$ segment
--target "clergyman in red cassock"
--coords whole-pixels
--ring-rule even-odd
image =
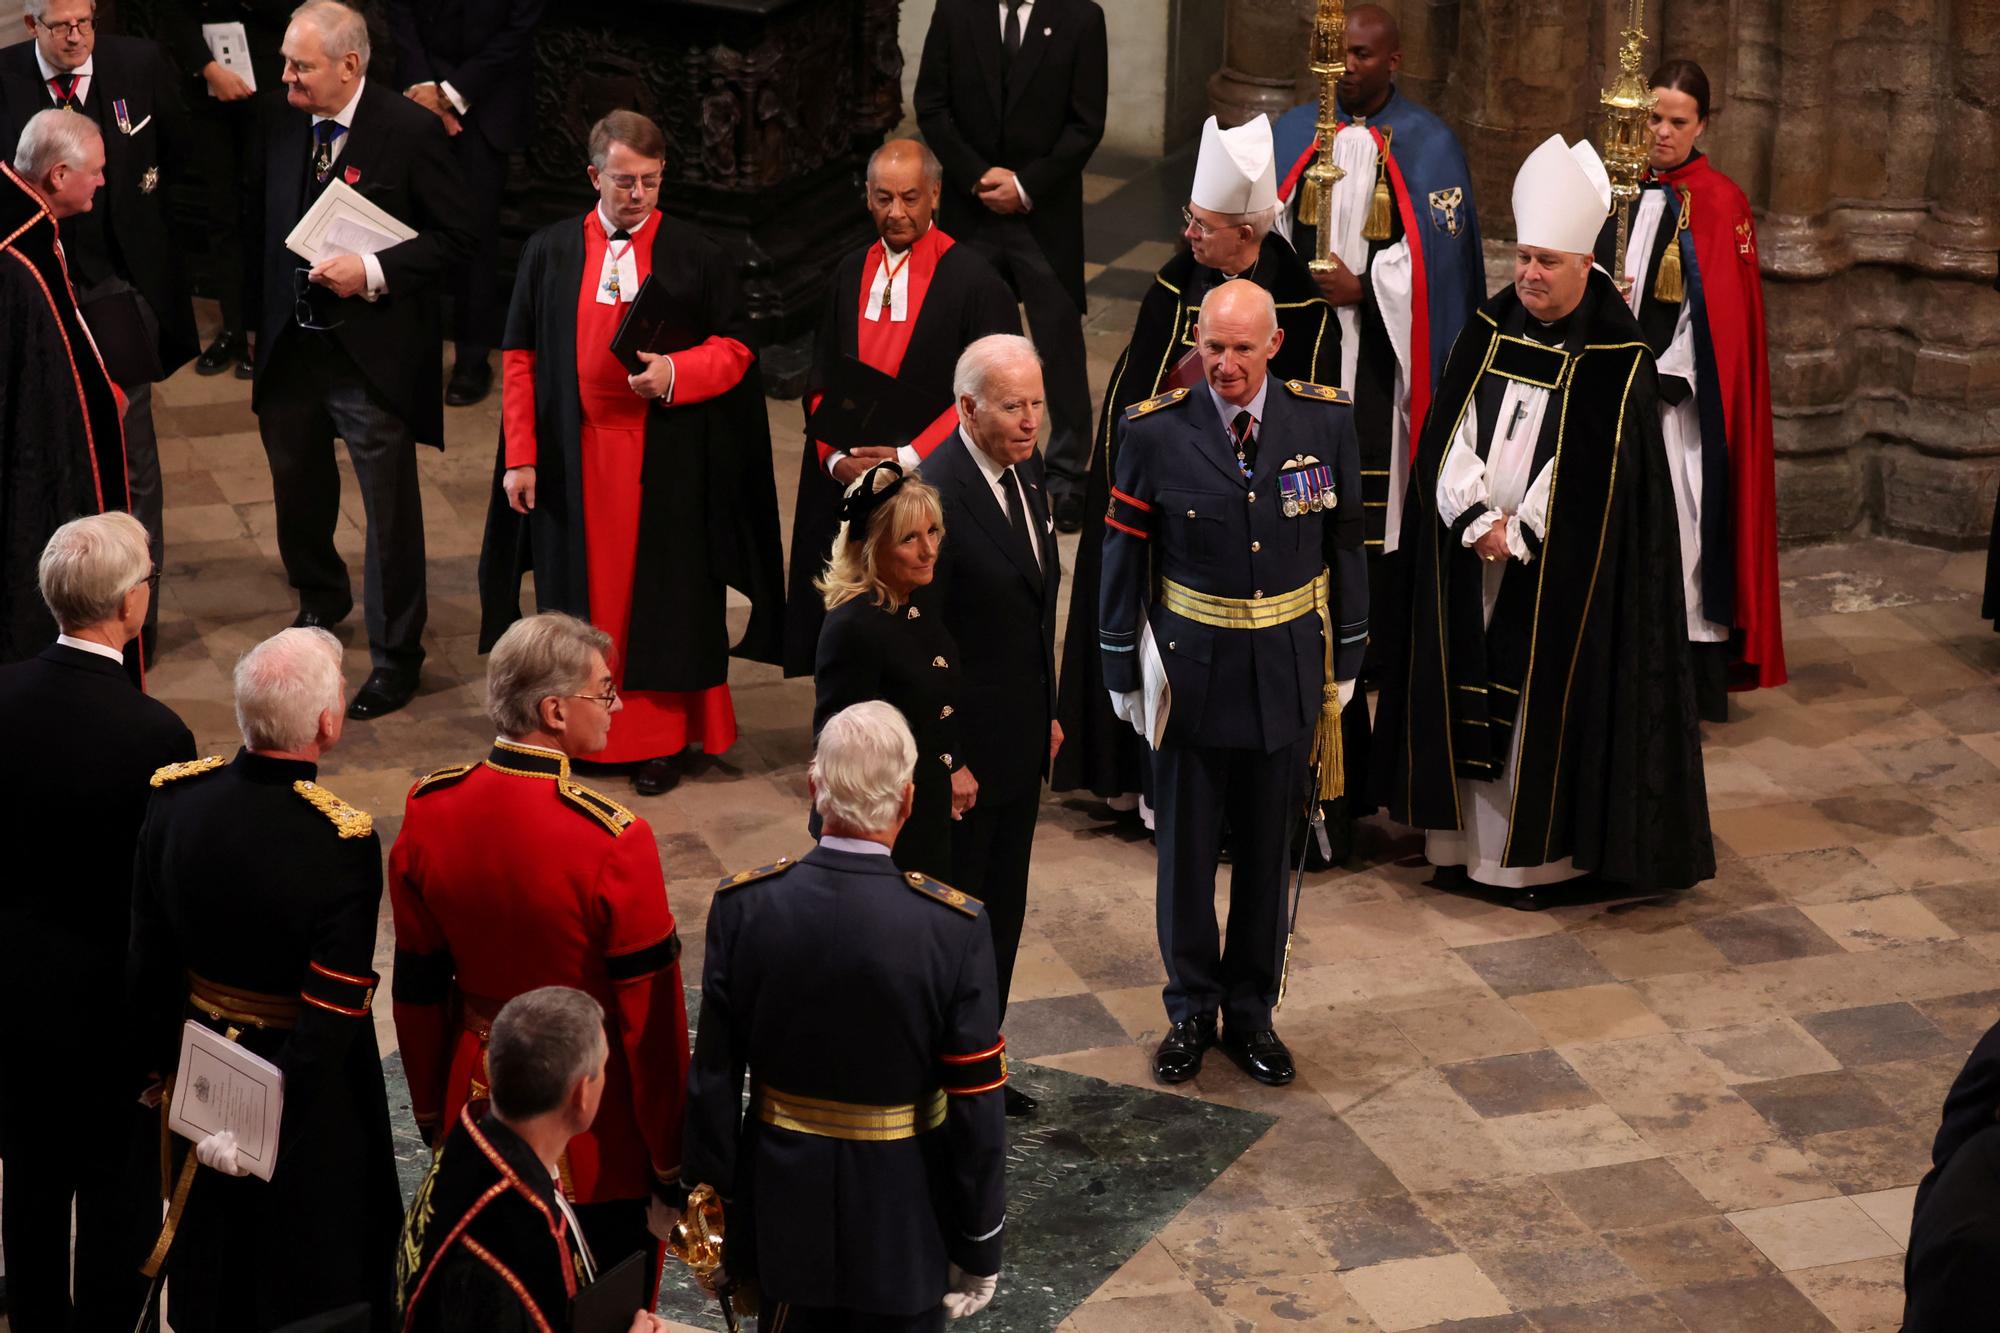
[[[713,755],[733,746],[738,730],[726,679],[730,654],[775,662],[782,625],[782,561],[763,392],[737,282],[727,257],[695,228],[658,210],[666,147],[657,125],[634,112],[609,113],[592,129],[589,175],[601,201],[589,214],[553,224],[534,235],[523,249],[503,345],[503,435],[481,559],[482,652],[519,616],[519,575],[532,568],[538,609],[574,614],[610,633],[624,714],[599,762],[638,765],[635,786],[642,796],[665,791],[679,778],[674,758],[691,747]],[[644,353],[645,371],[631,375],[609,348],[630,304],[649,276],[704,337],[669,356]],[[732,650],[724,610],[728,586],[745,593],[753,609],[743,638]]]

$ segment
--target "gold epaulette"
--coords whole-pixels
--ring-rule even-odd
[[[778,858],[775,862],[753,869],[741,871],[722,878],[717,885],[718,892],[737,887],[781,874],[798,863],[793,858],[786,856]]]
[[[419,780],[412,789],[410,795],[414,797],[451,785],[462,779],[474,770],[479,765],[469,763],[447,766],[434,771]]]
[[[615,837],[619,836],[637,819],[633,812],[608,796],[568,778],[559,778],[556,784],[559,795],[570,804],[593,817]]]
[[[1286,389],[1296,397],[1351,406],[1353,400],[1350,393],[1344,389],[1296,379],[1283,381]]]
[[[193,760],[174,763],[157,768],[150,780],[150,785],[155,788],[163,787],[167,783],[209,772],[221,767],[227,762],[223,757],[213,755]]]
[[[1127,420],[1135,420],[1147,414],[1178,403],[1188,395],[1189,390],[1184,387],[1178,387],[1164,393],[1134,404],[1127,408],[1124,414]]]
[[[372,816],[368,813],[351,806],[329,790],[312,781],[301,779],[292,784],[293,790],[328,818],[342,839],[362,838],[372,834]]]
[[[932,900],[955,909],[970,917],[978,917],[983,904],[980,900],[916,871],[909,871],[904,874],[905,881],[914,890]]]

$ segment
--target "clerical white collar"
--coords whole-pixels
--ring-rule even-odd
[[[1225,427],[1230,424],[1237,413],[1245,410],[1249,411],[1255,424],[1260,427],[1263,420],[1271,379],[1267,374],[1260,388],[1248,404],[1239,405],[1228,402],[1214,388],[1212,384],[1206,386]]]
[[[607,238],[613,237],[620,228],[605,214],[601,201],[594,213]],[[637,226],[626,229],[628,236],[636,236],[651,220],[656,210],[651,210]]]
[[[819,846],[824,850],[865,855],[878,855],[886,857],[892,853],[890,847],[871,840],[828,835],[820,837]]]
[[[98,655],[115,662],[123,663],[123,655],[109,646],[60,633],[56,642],[61,646]]]
[[[356,82],[354,93],[347,103],[331,117],[318,115],[312,116],[312,123],[316,125],[330,119],[345,129],[351,129],[351,123],[366,81],[364,76]]]
[[[73,76],[80,79],[93,76],[94,64],[94,53],[73,70],[61,70],[49,63],[37,43],[34,48],[35,57],[45,84],[51,80],[60,77]]]
[[[891,260],[899,259],[913,249],[915,244],[919,242],[930,233],[931,228],[935,226],[934,222],[914,238],[910,246],[900,249],[893,248],[886,239],[878,236],[878,241],[881,246],[886,257]]]

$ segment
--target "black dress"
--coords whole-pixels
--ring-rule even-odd
[[[816,658],[813,730],[816,739],[827,720],[846,707],[868,700],[882,700],[898,708],[910,726],[917,745],[913,812],[892,849],[898,869],[920,871],[934,878],[948,879],[951,868],[951,774],[964,763],[956,747],[958,688],[956,643],[921,591],[912,601],[892,613],[862,595],[828,612],[820,633]],[[817,837],[817,816],[811,825]]]

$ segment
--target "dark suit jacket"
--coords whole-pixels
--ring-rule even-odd
[[[1029,526],[1042,554],[1038,572],[1016,542],[1004,508],[995,497],[961,433],[943,441],[923,464],[922,477],[941,492],[946,529],[930,594],[959,648],[960,752],[980,785],[981,800],[1008,801],[1036,796],[1047,770],[1050,722],[1054,715],[1056,613],[1061,567],[1044,486],[1044,466],[1039,450],[1019,467]]]
[[[196,756],[190,731],[170,709],[135,689],[119,662],[53,643],[37,656],[0,669],[0,722],[21,762],[0,766],[0,835],[13,847],[45,849],[40,871],[21,864],[0,889],[0,994],[8,1000],[0,1027],[10,1045],[34,1033],[12,1029],[16,1016],[57,1014],[69,1015],[57,1028],[95,1027],[90,1016],[114,1018],[122,1012],[122,978],[129,928],[133,857],[155,770]]]
[[[1104,133],[1107,91],[1107,53],[1104,14],[1094,0],[1036,0],[1011,69],[1006,67],[995,0],[939,0],[925,40],[913,101],[923,137],[945,167],[945,187],[941,222],[954,237],[971,241],[1002,219],[975,198],[974,185],[989,167],[1002,166],[1016,173],[1032,204],[1026,219],[1048,260],[1081,309],[1086,307],[1083,275],[1082,172]]]
[[[508,153],[527,149],[533,122],[532,39],[548,0],[390,0],[387,9],[400,60],[398,79],[404,89],[425,82],[449,82],[468,105],[463,131],[482,133],[495,148]]]
[[[164,48],[152,40],[104,34],[94,44],[92,76],[82,109],[104,132],[105,183],[94,199],[95,222],[108,236],[113,270],[144,295],[158,324],[157,341],[163,372],[170,374],[199,351],[189,285],[165,212],[169,189],[185,168],[192,148],[176,74]],[[35,58],[35,44],[28,40],[0,50],[0,141],[10,159],[23,127],[32,116],[56,105]],[[113,100],[123,100],[133,133],[122,132],[113,111]],[[60,226],[66,239],[74,236],[83,224],[71,219]],[[71,268],[80,296],[85,286],[72,257]]]
[[[438,285],[468,255],[472,236],[461,215],[466,190],[441,122],[430,112],[373,79],[367,79],[330,179],[339,179],[419,233],[378,255],[388,290],[374,303],[359,296],[341,299],[317,285],[310,290],[318,322],[338,325],[333,334],[386,405],[410,426],[418,442],[443,447],[441,340]],[[265,208],[263,336],[258,339],[253,409],[261,404],[273,355],[300,340],[294,275],[307,265],[285,246],[285,238],[303,214],[311,181],[311,115],[286,105],[266,125],[268,147]]]

